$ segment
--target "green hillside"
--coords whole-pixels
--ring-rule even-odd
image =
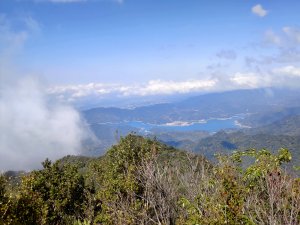
[[[46,159],[42,164],[44,168],[21,175],[19,184],[10,182],[10,176],[0,176],[0,224],[72,224],[76,225],[99,224],[164,224],[168,225],[179,224],[291,224],[295,225],[300,223],[300,186],[299,179],[291,176],[286,173],[283,166],[290,161],[291,157],[289,150],[283,149],[273,154],[266,150],[254,150],[235,153],[229,156],[219,156],[216,163],[212,164],[202,156],[178,150],[156,141],[133,135],[129,135],[121,139],[119,143],[108,150],[104,156],[97,158],[67,156],[54,163]],[[242,162],[245,157],[252,158],[253,163],[245,167]]]
[[[274,121],[273,123],[263,126],[261,126],[255,129],[245,130],[245,132],[252,134],[256,134],[261,133],[275,135],[283,135],[296,136],[300,136],[300,115],[292,115],[284,117],[282,119]]]
[[[291,162],[291,167],[300,165],[300,115],[291,115],[282,118],[272,123],[256,128],[226,131],[221,131],[215,134],[211,135],[199,132],[184,133],[186,134],[173,132],[167,133],[158,133],[156,137],[162,142],[175,147],[195,152],[203,155],[210,160],[215,160],[215,153],[231,154],[233,151],[240,150],[245,150],[253,148],[258,149],[266,148],[274,152],[283,147],[288,149],[292,152],[293,158]],[[277,115],[273,117],[278,118]]]

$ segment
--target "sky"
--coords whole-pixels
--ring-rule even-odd
[[[209,92],[235,89],[277,86],[300,87],[300,0],[229,0],[225,1],[219,0],[0,0],[0,56],[0,65],[5,65],[2,74],[13,69],[18,76],[36,76],[46,84],[48,94],[56,96],[67,101],[73,102],[89,96],[100,98],[165,95]]]

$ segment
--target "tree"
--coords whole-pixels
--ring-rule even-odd
[[[67,165],[60,167],[57,162],[53,164],[47,158],[42,164],[44,169],[38,171],[34,171],[28,176],[24,177],[20,189],[20,191],[15,208],[17,209],[15,212],[19,221],[25,224],[35,224],[34,221],[38,224],[60,224],[71,223],[70,221],[83,217],[83,208],[82,206],[85,200],[84,189],[85,188],[83,176],[79,174],[75,165]]]

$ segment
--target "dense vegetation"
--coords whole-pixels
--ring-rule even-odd
[[[291,153],[285,149],[280,149],[277,154],[272,154],[266,150],[249,150],[242,152],[236,152],[228,156],[218,156],[218,164],[212,164],[201,156],[171,148],[156,141],[133,135],[129,135],[120,140],[119,144],[113,147],[102,157],[95,159],[83,157],[66,157],[54,163],[46,160],[42,163],[43,169],[24,174],[19,184],[6,174],[0,176],[0,224],[173,224],[300,224],[300,180],[287,174],[282,166],[291,160]],[[244,160],[253,163],[245,165]]]
[[[289,149],[293,156],[291,163],[287,166],[291,168],[295,165],[300,165],[300,115],[295,115],[283,117],[287,113],[294,112],[293,110],[289,110],[278,113],[271,114],[271,117],[277,118],[278,114],[284,118],[281,119],[266,125],[249,129],[243,129],[236,131],[219,131],[218,133],[208,136],[202,135],[199,133],[191,132],[190,136],[181,134],[171,133],[164,133],[156,135],[159,141],[177,148],[187,149],[194,152],[200,153],[210,160],[215,160],[214,154],[217,152],[225,154],[230,154],[234,151],[239,150],[246,150],[250,148],[260,149],[265,148],[274,153],[281,147]],[[265,118],[265,116],[259,117],[257,118]]]

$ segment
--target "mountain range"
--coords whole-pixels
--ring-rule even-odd
[[[132,109],[114,108],[94,108],[81,112],[91,129],[99,140],[98,145],[91,147],[88,153],[90,155],[97,155],[101,154],[112,145],[118,142],[120,136],[124,136],[132,132],[149,137],[154,138],[168,145],[178,148],[193,151],[204,155],[209,159],[213,159],[217,152],[225,154],[229,154],[233,151],[254,148],[260,149],[265,148],[275,151],[282,147],[287,148],[292,151],[294,164],[300,164],[300,90],[270,89],[254,89],[252,90],[242,90],[219,93],[208,94],[191,97],[185,100],[176,102],[150,105]],[[233,128],[221,129],[216,132],[210,132],[202,130],[172,130],[172,126],[160,126],[153,128],[132,126],[128,121],[142,121],[142,125],[153,124],[164,124],[176,121],[187,122],[181,126],[188,126],[188,122],[202,121],[206,122],[213,118],[218,118],[220,121],[237,116],[234,120],[237,125]]]
[[[254,114],[277,110],[281,110],[290,107],[300,107],[300,90],[274,89],[269,89],[262,89],[240,90],[217,93],[206,94],[192,97],[178,102],[156,104],[128,109],[112,107],[106,108],[102,107],[86,110],[82,112],[84,117],[89,124],[106,123],[118,123],[126,121],[141,121],[147,123],[161,124],[176,121],[192,121],[213,118],[226,118],[238,114]]]

